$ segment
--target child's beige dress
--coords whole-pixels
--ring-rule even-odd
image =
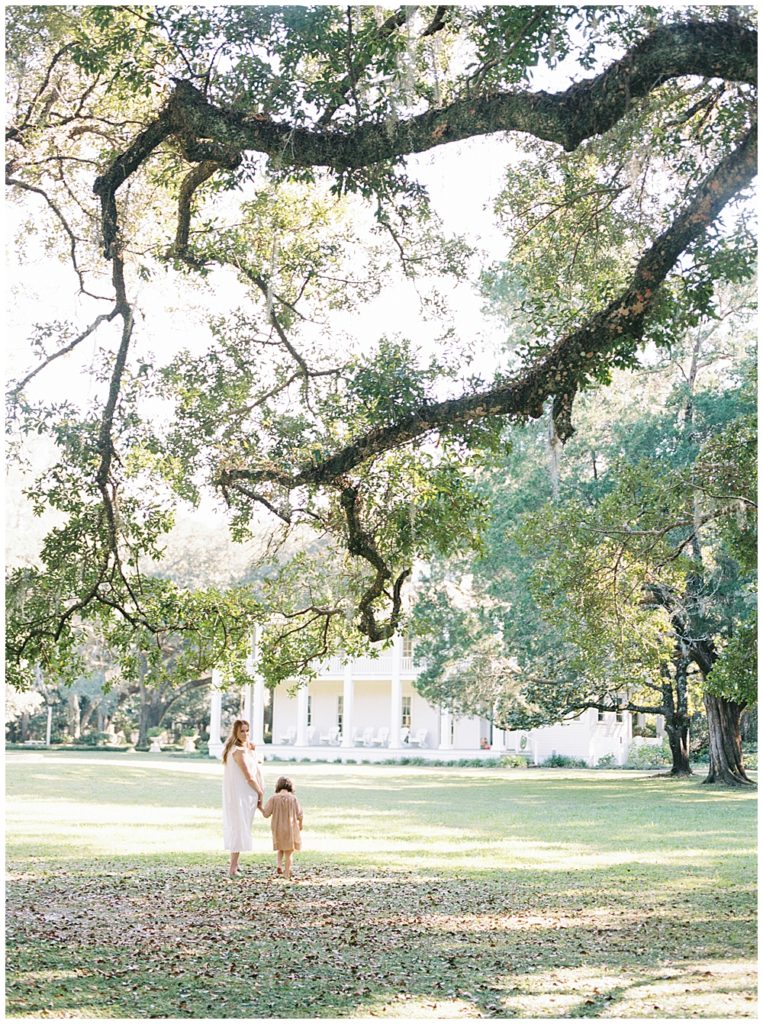
[[[284,852],[301,849],[301,828],[303,820],[303,813],[295,795],[287,790],[282,790],[269,798],[264,807],[262,812],[265,817],[271,817],[271,826],[274,850]]]

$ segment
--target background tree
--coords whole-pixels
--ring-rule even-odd
[[[501,728],[525,728],[558,720],[590,707],[664,715],[673,755],[673,774],[689,772],[689,721],[713,687],[707,678],[719,650],[730,644],[730,666],[746,646],[734,637],[751,638],[748,618],[754,602],[755,472],[750,460],[754,451],[754,383],[742,348],[749,297],[735,289],[720,299],[713,332],[704,324],[647,373],[619,374],[615,387],[580,405],[578,435],[567,445],[561,466],[554,442],[540,426],[512,432],[513,450],[482,484],[491,496],[490,522],[481,556],[434,566],[417,602],[415,623],[425,637],[418,649],[426,664],[417,684],[429,698],[462,711],[494,717]],[[727,696],[740,701],[738,709],[724,710],[723,723],[710,721],[713,743],[738,751],[723,781],[746,781],[740,753],[739,712],[756,699],[744,672]],[[708,782],[721,777],[712,760]]]

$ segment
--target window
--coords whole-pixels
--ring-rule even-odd
[[[340,732],[342,731],[343,723],[343,696],[339,695],[337,698],[337,708],[336,725]]]
[[[603,710],[599,709],[597,713],[597,718],[598,722],[603,722],[605,719],[605,713]]]
[[[402,657],[405,658],[409,658],[409,659],[413,657],[413,642],[412,638],[408,637],[404,637],[402,643]]]
[[[311,727],[312,723],[312,696],[308,694],[307,701],[307,727]]]
[[[450,743],[453,744],[455,735],[455,716],[451,714],[450,719]]]
[[[411,724],[411,696],[402,696],[402,705],[401,726],[405,728],[410,728]]]
[[[617,708],[615,716],[617,722],[623,722],[624,716],[623,709]]]

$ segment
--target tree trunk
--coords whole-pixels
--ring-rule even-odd
[[[662,667],[663,683],[663,703],[665,710],[665,728],[672,757],[672,765],[669,775],[675,777],[685,777],[693,774],[690,765],[690,721],[688,713],[688,698],[687,677],[688,659],[679,640],[674,659],[674,677],[671,681],[670,671],[667,665]]]
[[[670,776],[688,776],[693,774],[690,764],[689,755],[689,724],[685,721],[666,722],[666,731],[673,761],[670,772]]]
[[[746,709],[740,724],[742,742],[757,743],[758,736],[757,725],[757,705]]]
[[[705,693],[704,700],[708,723],[709,739],[709,769],[705,784],[717,783],[729,786],[755,785],[747,775],[744,767],[741,744],[740,721],[743,707],[736,703]]]
[[[82,733],[86,732],[90,725],[90,722],[96,705],[95,705],[94,699],[90,701],[82,714],[80,722],[80,729]]]
[[[68,724],[70,733],[73,739],[78,740],[81,735],[81,726],[80,703],[79,696],[71,691],[68,697]]]
[[[151,700],[144,683],[145,666],[141,664],[141,669],[139,683],[140,706],[139,711],[139,733],[136,746],[141,747],[148,746],[148,730],[151,726]]]

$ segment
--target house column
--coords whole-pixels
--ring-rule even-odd
[[[251,731],[252,719],[252,685],[248,683],[243,686],[242,690],[243,704],[241,716],[245,721],[249,723]]]
[[[343,709],[341,743],[342,747],[353,747],[353,711],[354,685],[352,675],[352,665],[349,661],[344,665],[343,672]]]
[[[506,747],[506,731],[495,727],[493,729],[493,739],[492,748],[498,751],[505,751]]]
[[[299,688],[297,692],[297,731],[295,745],[303,747],[307,745],[307,726],[308,694],[308,685],[306,684]]]
[[[247,670],[253,682],[248,686],[249,696],[249,714],[247,718],[250,725],[250,739],[257,746],[264,744],[264,717],[265,687],[264,678],[256,669],[258,650],[258,630],[256,626],[252,638],[251,652],[247,660]]]
[[[218,669],[212,669],[212,687],[210,697],[210,719],[208,751],[210,756],[220,757],[223,748],[223,744],[220,737],[221,729],[222,693],[220,688],[221,682],[221,675]]]
[[[401,731],[402,704],[402,686],[401,675],[402,653],[402,639],[398,633],[394,638],[392,652],[391,688],[390,701],[390,719],[389,748],[394,749],[401,749],[400,739]]]
[[[440,719],[440,738],[439,749],[452,749],[451,731],[452,713],[441,708]]]

